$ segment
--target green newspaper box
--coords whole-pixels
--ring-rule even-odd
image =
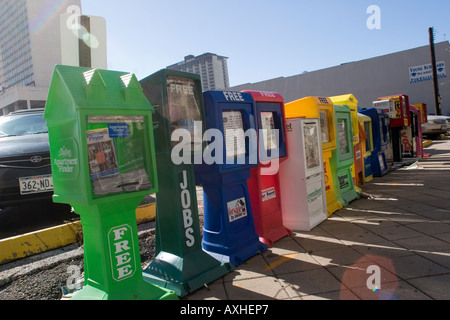
[[[90,299],[128,300],[137,299],[155,300],[160,299],[177,299],[176,293],[160,288],[143,280],[141,265],[135,210],[145,196],[158,191],[152,120],[152,107],[143,93],[141,87],[134,74],[112,71],[57,65],[54,70],[44,115],[48,126],[54,188],[53,202],[70,204],[80,216],[84,238],[85,286],[72,298],[85,300]]]
[[[330,165],[332,170],[337,173],[333,176],[333,182],[336,190],[338,190],[338,200],[343,206],[347,206],[352,201],[359,198],[359,194],[355,189],[351,172],[351,168],[354,163],[353,135],[351,109],[346,105],[334,105],[335,116],[336,136],[337,147],[333,152],[334,161]]]
[[[194,162],[201,161],[203,149],[204,113],[203,98],[201,88],[200,76],[195,74],[171,70],[163,69],[139,81],[145,94],[155,109],[154,114],[155,145],[159,182],[159,190],[156,196],[156,231],[155,258],[147,268],[143,271],[144,279],[156,285],[173,290],[180,296],[184,296],[232,271],[234,267],[228,263],[222,263],[203,251],[201,243],[201,234],[196,193],[196,184],[194,172]]]

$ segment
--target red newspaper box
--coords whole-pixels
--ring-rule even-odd
[[[263,243],[270,246],[276,241],[292,233],[292,231],[283,225],[281,203],[279,177],[278,171],[280,163],[287,158],[287,149],[285,128],[284,99],[280,94],[272,92],[258,91],[243,91],[251,94],[255,102],[255,117],[258,136],[259,165],[251,169],[251,177],[247,180],[253,213],[256,231]]]

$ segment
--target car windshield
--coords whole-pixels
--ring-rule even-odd
[[[0,137],[11,136],[15,136],[35,134],[42,133],[47,133],[48,129],[42,113],[36,113],[38,114],[20,115],[13,115],[0,117]]]

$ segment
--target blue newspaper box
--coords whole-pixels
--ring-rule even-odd
[[[204,204],[204,222],[202,246],[205,251],[220,261],[229,262],[236,266],[258,253],[266,250],[267,246],[261,242],[255,228],[247,182],[251,175],[251,169],[258,165],[257,137],[254,110],[254,100],[249,93],[222,91],[205,91],[203,95],[204,99],[206,130],[204,137],[208,144],[204,150],[202,162],[195,164],[196,182],[203,186]]]
[[[374,177],[381,177],[388,173],[389,169],[387,164],[385,152],[387,147],[388,141],[388,115],[382,112],[382,110],[374,108],[370,108],[361,110],[360,113],[370,117],[372,120],[373,148],[371,157],[371,161],[372,173]]]

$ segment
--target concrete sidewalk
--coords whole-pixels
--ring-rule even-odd
[[[230,273],[182,299],[189,300],[219,299],[224,300],[310,300],[321,299],[344,300],[387,300],[391,299],[410,300],[445,300],[450,298],[450,137],[443,140],[437,140],[425,150],[430,156],[410,166],[395,170],[362,186],[362,191],[375,197],[363,196],[335,213],[310,232],[297,232],[278,241],[265,252],[249,259]],[[378,288],[368,289],[378,283]],[[378,276],[380,283],[375,282]]]

